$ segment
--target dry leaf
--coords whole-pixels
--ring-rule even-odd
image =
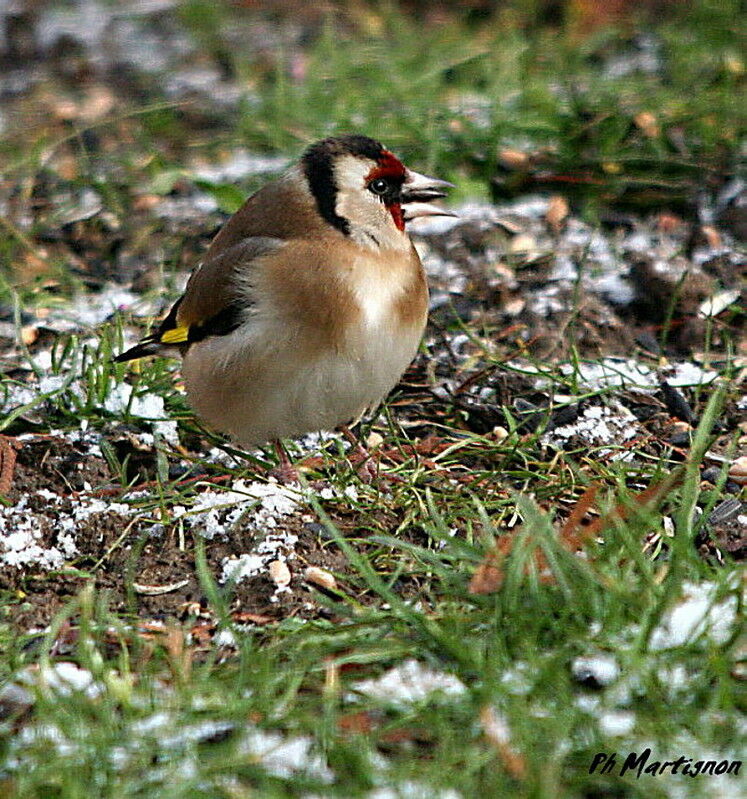
[[[20,335],[22,343],[26,346],[29,346],[35,342],[39,335],[39,331],[37,327],[33,325],[26,325],[21,328]]]
[[[333,656],[328,656],[324,658],[325,678],[324,691],[327,696],[332,694],[337,695],[340,691],[340,670]]]
[[[700,233],[705,240],[708,247],[712,249],[719,249],[722,245],[722,237],[716,228],[710,225],[703,225],[700,229]]]
[[[372,431],[366,439],[366,448],[370,451],[379,448],[384,441],[384,438],[378,432]]]
[[[346,714],[338,718],[337,723],[339,730],[344,733],[351,734],[368,734],[374,729],[372,714],[366,711]]]
[[[530,234],[519,234],[514,236],[509,243],[509,251],[514,254],[521,254],[533,252],[537,249],[536,240]]]
[[[133,582],[133,589],[139,594],[149,596],[158,596],[173,592],[189,584],[189,579],[184,579],[176,582],[164,585],[152,585]]]
[[[592,506],[598,492],[599,485],[593,485],[588,488],[574,505],[569,516],[560,531],[559,537],[561,541],[567,545],[569,549],[574,550],[580,549],[583,541],[588,539],[588,534],[579,532],[580,525],[586,515]]]
[[[5,495],[9,492],[12,485],[18,449],[19,450],[23,445],[15,439],[0,435],[0,495]]]
[[[191,672],[192,658],[193,652],[192,648],[185,646],[184,632],[181,628],[173,626],[167,628],[163,644],[169,656],[169,662],[173,676],[177,680],[181,682],[188,682]]]
[[[475,595],[488,594],[497,591],[502,583],[503,574],[499,566],[503,559],[503,555],[495,548],[487,553],[482,563],[479,564],[473,575],[468,588],[470,594],[477,594]]]
[[[516,170],[526,169],[529,165],[530,161],[529,155],[525,152],[509,148],[504,148],[499,151],[498,156],[499,163],[506,168]]]
[[[627,501],[618,503],[609,513],[582,527],[581,523],[591,508],[598,491],[598,486],[590,486],[574,505],[568,518],[558,533],[558,539],[569,551],[576,552],[582,550],[585,544],[595,538],[610,525],[627,519],[635,510],[658,504],[682,478],[682,470],[675,470],[666,479],[631,497]],[[497,591],[502,586],[503,574],[502,564],[512,549],[517,529],[498,538],[495,545],[486,553],[482,563],[478,565],[471,579],[468,590],[472,594],[488,594]],[[555,579],[544,554],[537,549],[533,554],[534,564],[543,583],[552,583]]]
[[[506,719],[496,713],[495,709],[490,706],[484,706],[480,712],[480,721],[485,737],[495,749],[509,775],[518,780],[524,780],[526,773],[526,759],[512,747],[509,728]]]
[[[656,218],[657,229],[663,233],[670,234],[676,232],[683,224],[683,220],[678,216],[670,212],[662,211]]]

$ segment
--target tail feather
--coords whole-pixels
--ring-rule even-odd
[[[116,356],[113,360],[118,363],[125,362],[144,357],[161,354],[163,350],[163,347],[158,340],[152,337],[148,337],[126,351]]]

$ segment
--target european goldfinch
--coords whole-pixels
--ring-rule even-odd
[[[325,139],[309,147],[296,165],[252,195],[219,232],[189,280],[185,292],[153,333],[115,359],[120,362],[151,355],[180,356],[187,397],[201,419],[247,447],[273,440],[284,468],[290,466],[278,440],[343,425],[378,407],[413,358],[427,322],[428,292],[423,266],[404,226],[417,217],[450,214],[430,202],[445,196],[443,189],[452,184],[411,171],[380,143],[365,136],[349,135]]]

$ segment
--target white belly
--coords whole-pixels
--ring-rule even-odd
[[[425,320],[405,330],[395,324],[388,306],[380,302],[364,311],[359,323],[349,332],[345,345],[336,351],[330,350],[306,360],[299,358],[298,349],[287,330],[257,330],[250,334],[240,329],[226,337],[207,339],[192,346],[184,358],[183,373],[191,404],[203,419],[218,429],[229,433],[246,447],[278,438],[294,437],[310,431],[329,429],[354,420],[367,409],[377,406],[393,387],[414,356],[421,338]]]

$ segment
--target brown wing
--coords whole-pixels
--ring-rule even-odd
[[[266,237],[252,237],[240,241],[201,263],[190,276],[184,295],[176,302],[155,332],[141,341],[136,346],[116,357],[116,361],[121,362],[156,354],[173,355],[175,349],[184,352],[189,345],[211,335],[226,335],[240,325],[250,301],[249,297],[241,295],[240,291],[243,281],[236,280],[237,274],[251,270],[253,262],[262,257],[277,252],[285,243],[279,239]]]

